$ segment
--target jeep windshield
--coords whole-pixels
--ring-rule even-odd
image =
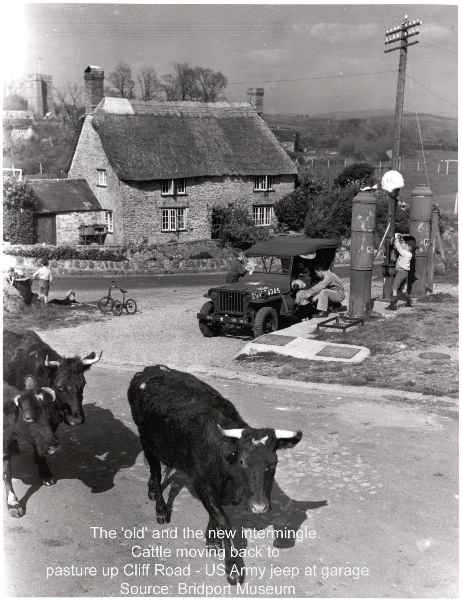
[[[253,273],[259,273],[283,274],[288,275],[290,272],[290,267],[291,261],[290,257],[266,256],[261,256],[259,257],[250,257],[248,260],[248,269],[251,269],[254,265]]]

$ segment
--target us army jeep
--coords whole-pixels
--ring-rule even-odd
[[[296,290],[292,284],[298,278],[302,278],[308,287],[317,281],[315,267],[328,268],[333,264],[338,243],[335,239],[316,239],[290,235],[279,235],[256,244],[245,252],[248,262],[248,269],[251,263],[253,268],[236,282],[211,288],[204,295],[207,299],[197,315],[200,330],[205,337],[210,337],[234,330],[252,334],[256,337],[278,330],[284,323],[296,322],[303,317],[310,317],[310,307],[302,307],[295,304]]]

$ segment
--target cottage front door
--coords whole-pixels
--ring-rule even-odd
[[[37,243],[44,243],[54,245],[56,245],[56,215],[43,215],[37,217]]]

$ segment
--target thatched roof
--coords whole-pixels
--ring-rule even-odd
[[[101,206],[89,186],[85,179],[32,179],[27,181],[39,199],[39,204],[37,212],[40,214],[73,212],[88,211],[97,211],[102,210]]]
[[[296,167],[264,121],[249,104],[178,102],[144,102],[130,101],[135,114],[116,114],[108,111],[111,103],[103,102],[93,118],[93,126],[99,135],[108,158],[121,180],[141,181],[176,178],[236,175],[271,175],[296,174]]]

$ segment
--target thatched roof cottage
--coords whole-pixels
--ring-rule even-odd
[[[146,238],[152,243],[168,241],[172,239],[186,241],[211,238],[211,208],[240,202],[246,205],[256,224],[263,227],[271,225],[274,202],[293,190],[296,176],[296,167],[264,121],[249,103],[146,102],[103,96],[104,72],[98,67],[86,67],[85,78],[87,105],[86,114],[70,168],[69,177],[84,177],[106,213],[110,231],[105,243],[125,243]]]

